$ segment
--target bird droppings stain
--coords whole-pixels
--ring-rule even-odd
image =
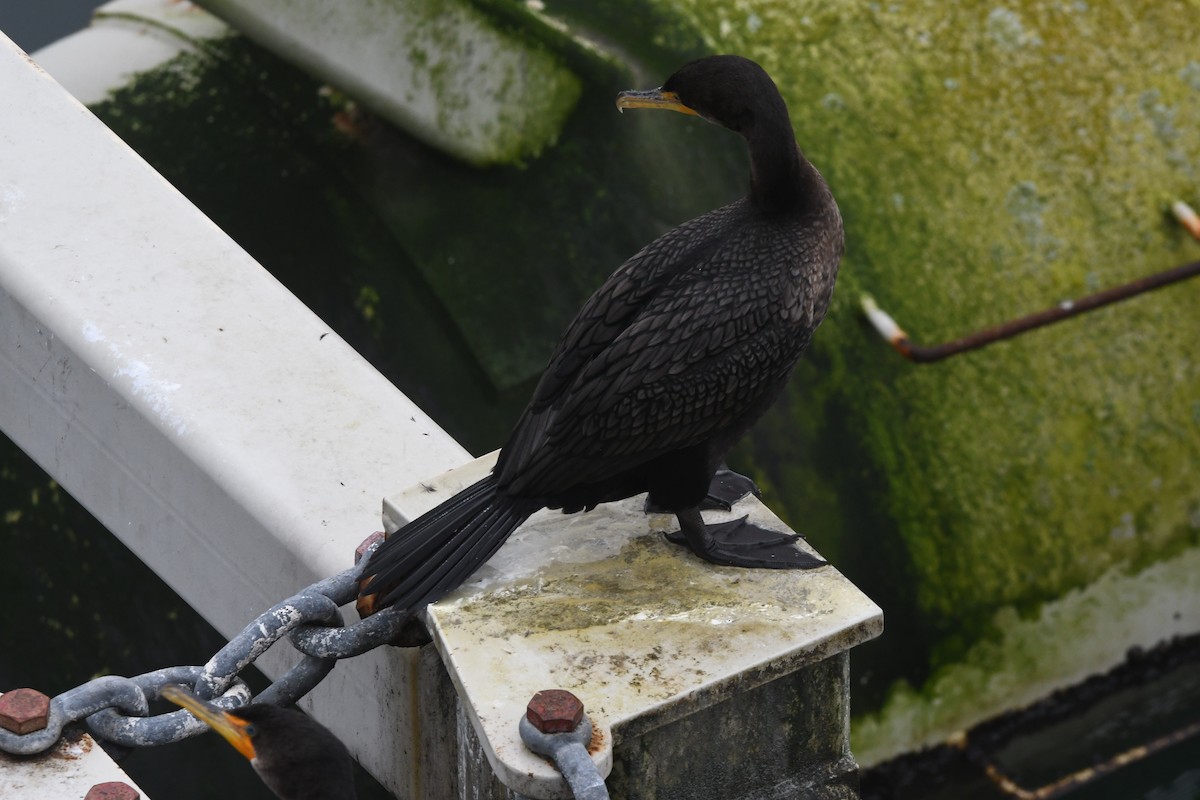
[[[144,362],[137,359],[126,359],[122,357],[120,349],[110,344],[110,350],[118,357],[120,365],[114,372],[114,377],[128,378],[132,392],[146,401],[151,412],[170,427],[179,435],[185,434],[188,429],[187,423],[182,415],[174,411],[169,397],[180,388],[181,384],[154,377],[150,366]]]
[[[67,734],[61,739],[51,752],[52,756],[61,760],[72,761],[80,759],[92,751],[95,744],[94,739],[88,735],[71,735]]]
[[[550,510],[537,513],[469,583],[430,609],[454,659],[479,665],[496,683],[515,686],[532,679],[595,696],[594,686],[634,687],[641,703],[664,702],[737,673],[744,679],[761,665],[780,658],[830,625],[857,602],[869,603],[830,566],[804,572],[723,568],[704,563],[654,530],[654,516],[643,514],[639,499],[603,505],[585,515],[564,516]],[[739,505],[738,512],[757,516],[756,525],[781,525],[758,501]],[[864,631],[854,626],[843,635],[860,636]],[[609,714],[625,701],[608,701]]]
[[[139,359],[127,356],[121,346],[109,340],[99,327],[90,321],[84,321],[79,332],[85,341],[92,344],[107,343],[107,348],[115,364],[112,374],[114,383],[127,385],[134,396],[142,399],[151,413],[179,435],[183,435],[189,430],[185,418],[172,408],[171,395],[181,388],[181,384],[155,377],[149,364]]]
[[[18,186],[11,184],[0,184],[0,223],[7,222],[10,216],[15,212],[19,211],[23,205],[25,197],[25,192]]]

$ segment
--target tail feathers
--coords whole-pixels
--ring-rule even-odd
[[[497,497],[494,477],[489,475],[399,530],[374,553],[364,574],[375,576],[363,591],[383,598],[377,605],[414,609],[435,601],[461,584],[494,554],[510,535],[533,512],[504,497]]]

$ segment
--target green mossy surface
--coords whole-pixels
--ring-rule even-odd
[[[368,95],[359,99],[378,114],[407,129],[423,141],[476,165],[518,164],[535,157],[556,140],[581,93],[581,80],[566,62],[571,52],[532,29],[491,13],[468,0],[363,0],[342,5],[318,2],[276,2],[251,11],[237,0],[202,0],[201,5],[282,58],[336,84],[340,78]]]
[[[476,164],[518,164],[535,157],[556,141],[581,92],[581,80],[539,38],[520,26],[501,24],[464,0],[425,0],[400,4],[403,40],[397,43],[399,52],[404,53],[416,91],[427,89],[437,98],[432,143],[440,143]],[[493,117],[490,104],[480,102],[479,86],[495,86],[497,96],[510,98]],[[373,14],[385,25],[395,3],[390,0],[377,0]],[[492,58],[480,58],[479,51],[493,54]],[[482,113],[476,107],[487,106]]]
[[[1005,607],[1024,617],[1112,570],[1134,572],[1200,544],[1200,361],[1195,357],[1200,283],[1184,284],[934,366],[910,366],[888,350],[865,326],[856,307],[861,292],[870,292],[918,341],[931,344],[1197,258],[1197,247],[1167,215],[1171,200],[1196,199],[1200,161],[1200,35],[1178,21],[1195,15],[1194,2],[1164,2],[1151,7],[1082,2],[834,3],[669,1],[703,30],[709,48],[753,56],[773,74],[789,102],[800,145],[830,180],[846,219],[848,246],[833,310],[785,399],[739,452],[757,465],[771,503],[886,609],[889,631],[865,648],[864,684],[856,683],[856,712],[878,710],[896,680],[915,688],[983,641],[1001,641]],[[1063,629],[1063,643],[1098,632]],[[1019,656],[997,670],[1023,670]]]

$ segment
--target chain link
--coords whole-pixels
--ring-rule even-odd
[[[353,568],[311,585],[258,616],[204,665],[167,667],[132,678],[113,676],[99,677],[52,698],[48,722],[44,729],[21,735],[0,728],[0,750],[15,755],[32,755],[52,748],[66,726],[83,721],[94,738],[125,747],[147,747],[173,743],[203,733],[208,727],[184,710],[149,716],[149,706],[169,683],[186,685],[199,697],[225,708],[235,708],[251,702],[290,706],[309,692],[333,669],[339,659],[357,656],[395,639],[412,615],[405,611],[388,608],[354,625],[345,626],[339,608],[356,599],[362,571],[370,555],[370,549]],[[302,658],[255,698],[239,675],[285,635]]]

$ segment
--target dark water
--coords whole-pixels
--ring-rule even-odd
[[[1100,774],[1093,779],[1080,779],[1053,796],[1085,800],[1200,800],[1200,639],[1200,634],[1163,645],[1149,652],[1133,652],[1127,662],[1112,671],[1058,693],[1028,708],[985,723],[968,733],[968,747],[943,746],[888,762],[864,774],[863,791],[864,800],[955,800],[966,797],[993,800],[1012,797],[987,776],[985,768],[989,764],[1022,789],[1033,793],[1073,775]],[[1104,769],[1127,754],[1128,762],[1113,771]],[[1171,742],[1165,746],[1152,746],[1157,742]]]
[[[0,31],[27,52],[32,52],[64,36],[87,26],[94,9],[102,4],[104,0],[4,0],[0,5]]]

